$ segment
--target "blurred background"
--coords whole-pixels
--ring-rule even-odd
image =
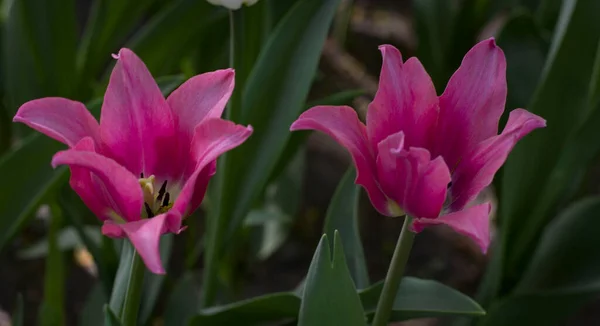
[[[256,180],[240,178],[223,205],[243,207],[231,213],[229,242],[216,255],[221,302],[229,302],[277,291],[293,291],[304,278],[319,239],[332,197],[350,164],[349,154],[330,138],[320,133],[298,132],[290,136],[286,130],[301,111],[315,104],[349,104],[364,118],[367,106],[376,92],[381,61],[378,45],[391,43],[400,49],[405,59],[417,55],[432,77],[439,94],[467,51],[479,40],[494,36],[508,57],[508,111],[522,106],[548,120],[548,128],[520,143],[493,185],[482,196],[499,204],[494,208],[494,246],[485,257],[471,241],[443,227],[430,228],[417,237],[406,274],[436,280],[477,299],[489,315],[474,322],[431,318],[403,322],[398,325],[437,325],[453,323],[499,325],[589,325],[600,325],[600,221],[598,151],[600,76],[600,0],[343,0],[337,1],[263,0],[235,14],[242,61],[235,63],[237,83],[249,105],[244,116],[230,118],[239,123],[251,123],[257,132],[247,150],[234,151],[233,156],[248,158],[218,171],[235,177],[259,170]],[[101,309],[118,266],[118,249],[98,232],[100,224],[68,187],[66,169],[51,170],[50,158],[62,145],[11,121],[18,107],[26,101],[45,96],[62,96],[81,101],[97,116],[113,61],[109,55],[125,45],[143,59],[166,95],[193,74],[229,67],[229,16],[227,10],[200,0],[159,1],[99,0],[2,0],[0,156],[0,326],[9,325],[12,312],[23,311],[24,325],[102,325]],[[147,279],[142,313],[144,325],[183,325],[187,307],[195,307],[207,260],[205,245],[210,242],[204,222],[216,204],[210,191],[200,210],[185,221],[189,228],[179,236],[164,236],[160,247],[168,264],[168,275]],[[384,278],[403,220],[378,216],[362,190],[345,205],[352,206],[362,242],[369,280],[376,281]]]

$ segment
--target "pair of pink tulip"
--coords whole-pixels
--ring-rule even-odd
[[[13,118],[67,145],[69,149],[55,154],[52,166],[67,165],[71,168],[70,184],[90,209],[104,222],[102,233],[110,237],[128,237],[149,269],[155,273],[164,273],[158,250],[160,236],[165,233],[178,233],[183,230],[182,220],[200,206],[210,178],[215,172],[217,157],[242,143],[252,134],[252,128],[238,125],[220,118],[234,87],[234,72],[230,69],[203,74],[190,79],[165,99],[143,62],[129,49],[121,49],[105,95],[99,125],[82,103],[60,98],[47,98],[26,102]],[[399,51],[391,46],[382,46],[383,60],[379,89],[369,108],[366,127],[350,107],[315,107],[302,114],[292,126],[291,130],[316,129],[329,134],[350,151],[358,171],[357,183],[364,187],[376,209],[384,215],[397,216],[404,212],[415,218],[412,228],[418,232],[428,225],[445,224],[474,239],[485,252],[489,243],[489,203],[471,207],[467,205],[489,184],[517,141],[532,130],[546,125],[544,120],[524,110],[512,111],[503,132],[497,136],[498,122],[504,109],[506,90],[504,55],[492,40],[485,40],[471,49],[439,99],[427,73],[415,57],[403,63]]]

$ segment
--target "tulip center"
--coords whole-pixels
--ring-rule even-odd
[[[150,218],[168,211],[172,207],[173,203],[171,200],[171,194],[167,190],[167,180],[164,181],[158,191],[156,191],[155,182],[155,177],[153,174],[145,179],[142,172],[139,182],[143,192],[144,200],[144,209],[142,213],[142,218]]]

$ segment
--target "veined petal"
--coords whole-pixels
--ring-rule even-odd
[[[48,97],[27,102],[21,106],[13,119],[14,122],[20,122],[52,138],[72,147],[85,137],[91,137],[92,140],[97,141],[99,130],[99,126],[96,120],[82,103],[63,98],[53,97]]]
[[[437,95],[431,79],[418,59],[413,57],[403,63],[400,52],[394,47],[390,45],[384,45],[380,47],[383,58],[378,90],[374,99],[369,105],[367,113],[367,131],[372,148],[377,148],[378,144],[387,137],[400,131],[404,131],[406,147],[419,147],[428,148],[431,144],[433,134],[431,130],[436,126],[439,108]]]
[[[451,209],[457,210],[462,208],[473,199],[486,187],[491,183],[495,174],[505,162],[510,152],[520,139],[535,129],[545,127],[546,123],[544,119],[525,110],[521,109],[516,109],[511,112],[507,123],[502,134],[492,137],[480,143],[469,154],[465,155],[457,167],[453,177],[453,181],[451,189],[451,194],[452,198]]]
[[[127,221],[132,221],[139,220],[141,216],[141,211],[143,204],[143,195],[137,177],[113,160],[97,153],[88,151],[79,151],[71,148],[70,150],[62,151],[55,154],[52,160],[52,166],[56,167],[59,165],[69,165],[71,168],[84,169],[91,173],[90,179],[98,178],[96,194],[102,193],[106,203],[112,203],[111,207],[116,215]],[[79,173],[80,169],[75,172]]]
[[[414,220],[412,227],[414,232],[420,232],[426,227],[441,224],[446,224],[457,232],[471,238],[481,249],[483,253],[486,253],[490,243],[490,226],[489,215],[491,208],[491,203],[485,203],[480,205],[474,206],[458,211],[447,214],[434,219],[422,218]]]
[[[170,94],[167,101],[174,114],[180,129],[187,132],[191,137],[196,126],[206,119],[216,118],[220,118],[234,88],[235,74],[233,69],[225,69],[198,75],[188,80],[177,89]]]
[[[102,233],[107,236],[115,238],[126,237],[130,240],[132,244],[141,257],[148,269],[155,274],[165,274],[160,255],[159,246],[161,235],[167,232],[167,225],[168,215],[173,213],[164,213],[148,219],[143,219],[122,224],[115,223],[111,221],[106,221],[102,228]]]
[[[162,175],[168,171],[162,171],[173,165],[171,151],[173,147],[174,135],[174,123],[172,113],[152,76],[142,61],[130,49],[121,49],[118,55],[116,64],[112,72],[103,103],[100,122],[102,140],[110,152],[110,156],[138,177],[141,173]]]
[[[333,138],[350,152],[357,170],[356,183],[362,185],[366,190],[373,205],[381,214],[389,216],[395,214],[389,210],[387,203],[387,199],[379,187],[376,180],[375,160],[368,143],[365,125],[359,120],[355,111],[351,108],[347,106],[316,106],[304,112],[300,116],[292,125],[290,131],[303,130],[315,130],[323,132]]]
[[[186,181],[173,206],[172,210],[176,210],[181,216],[186,216],[199,206],[205,193],[209,178],[214,174],[214,163],[220,155],[240,145],[252,134],[253,130],[251,126],[245,127],[226,120],[218,119],[210,119],[205,121],[196,127],[191,147],[191,154],[196,160],[196,165],[194,171]]]
[[[465,56],[460,67],[453,75],[439,101],[440,110],[434,154],[443,156],[450,169],[454,170],[462,157],[480,142],[498,133],[498,123],[504,109],[507,92],[506,79],[506,60],[502,51],[492,38],[476,44]]]
[[[397,132],[379,143],[379,154],[377,158],[377,169],[379,182],[385,194],[402,208],[408,214],[415,217],[430,218],[435,218],[439,216],[446,197],[447,186],[450,181],[450,174],[448,168],[441,157],[431,160],[429,152],[425,149],[412,147],[407,150],[403,148],[404,136],[402,132]]]

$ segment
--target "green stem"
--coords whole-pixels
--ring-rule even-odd
[[[383,326],[387,325],[398,289],[409,257],[415,235],[409,228],[412,221],[411,217],[407,215],[400,235],[387,273],[383,289],[380,297],[372,324],[372,326]]]
[[[122,311],[121,320],[123,326],[137,326],[137,321],[138,313],[141,301],[141,297],[144,277],[145,267],[138,253],[134,249],[128,281],[128,287],[125,296],[124,305]]]
[[[226,179],[227,163],[227,154],[223,154],[219,159],[213,195],[211,199],[211,207],[207,224],[207,232],[204,262],[203,284],[200,301],[201,307],[205,308],[214,305],[217,295],[218,285],[217,272],[222,243],[227,226],[227,218],[222,207],[222,202]],[[235,26],[235,13],[231,10],[229,11],[230,35],[230,45],[229,54],[230,66],[235,68],[235,53],[236,49]],[[225,118],[229,120],[235,117],[239,102],[241,90],[241,85],[236,85],[232,96],[225,112]]]

